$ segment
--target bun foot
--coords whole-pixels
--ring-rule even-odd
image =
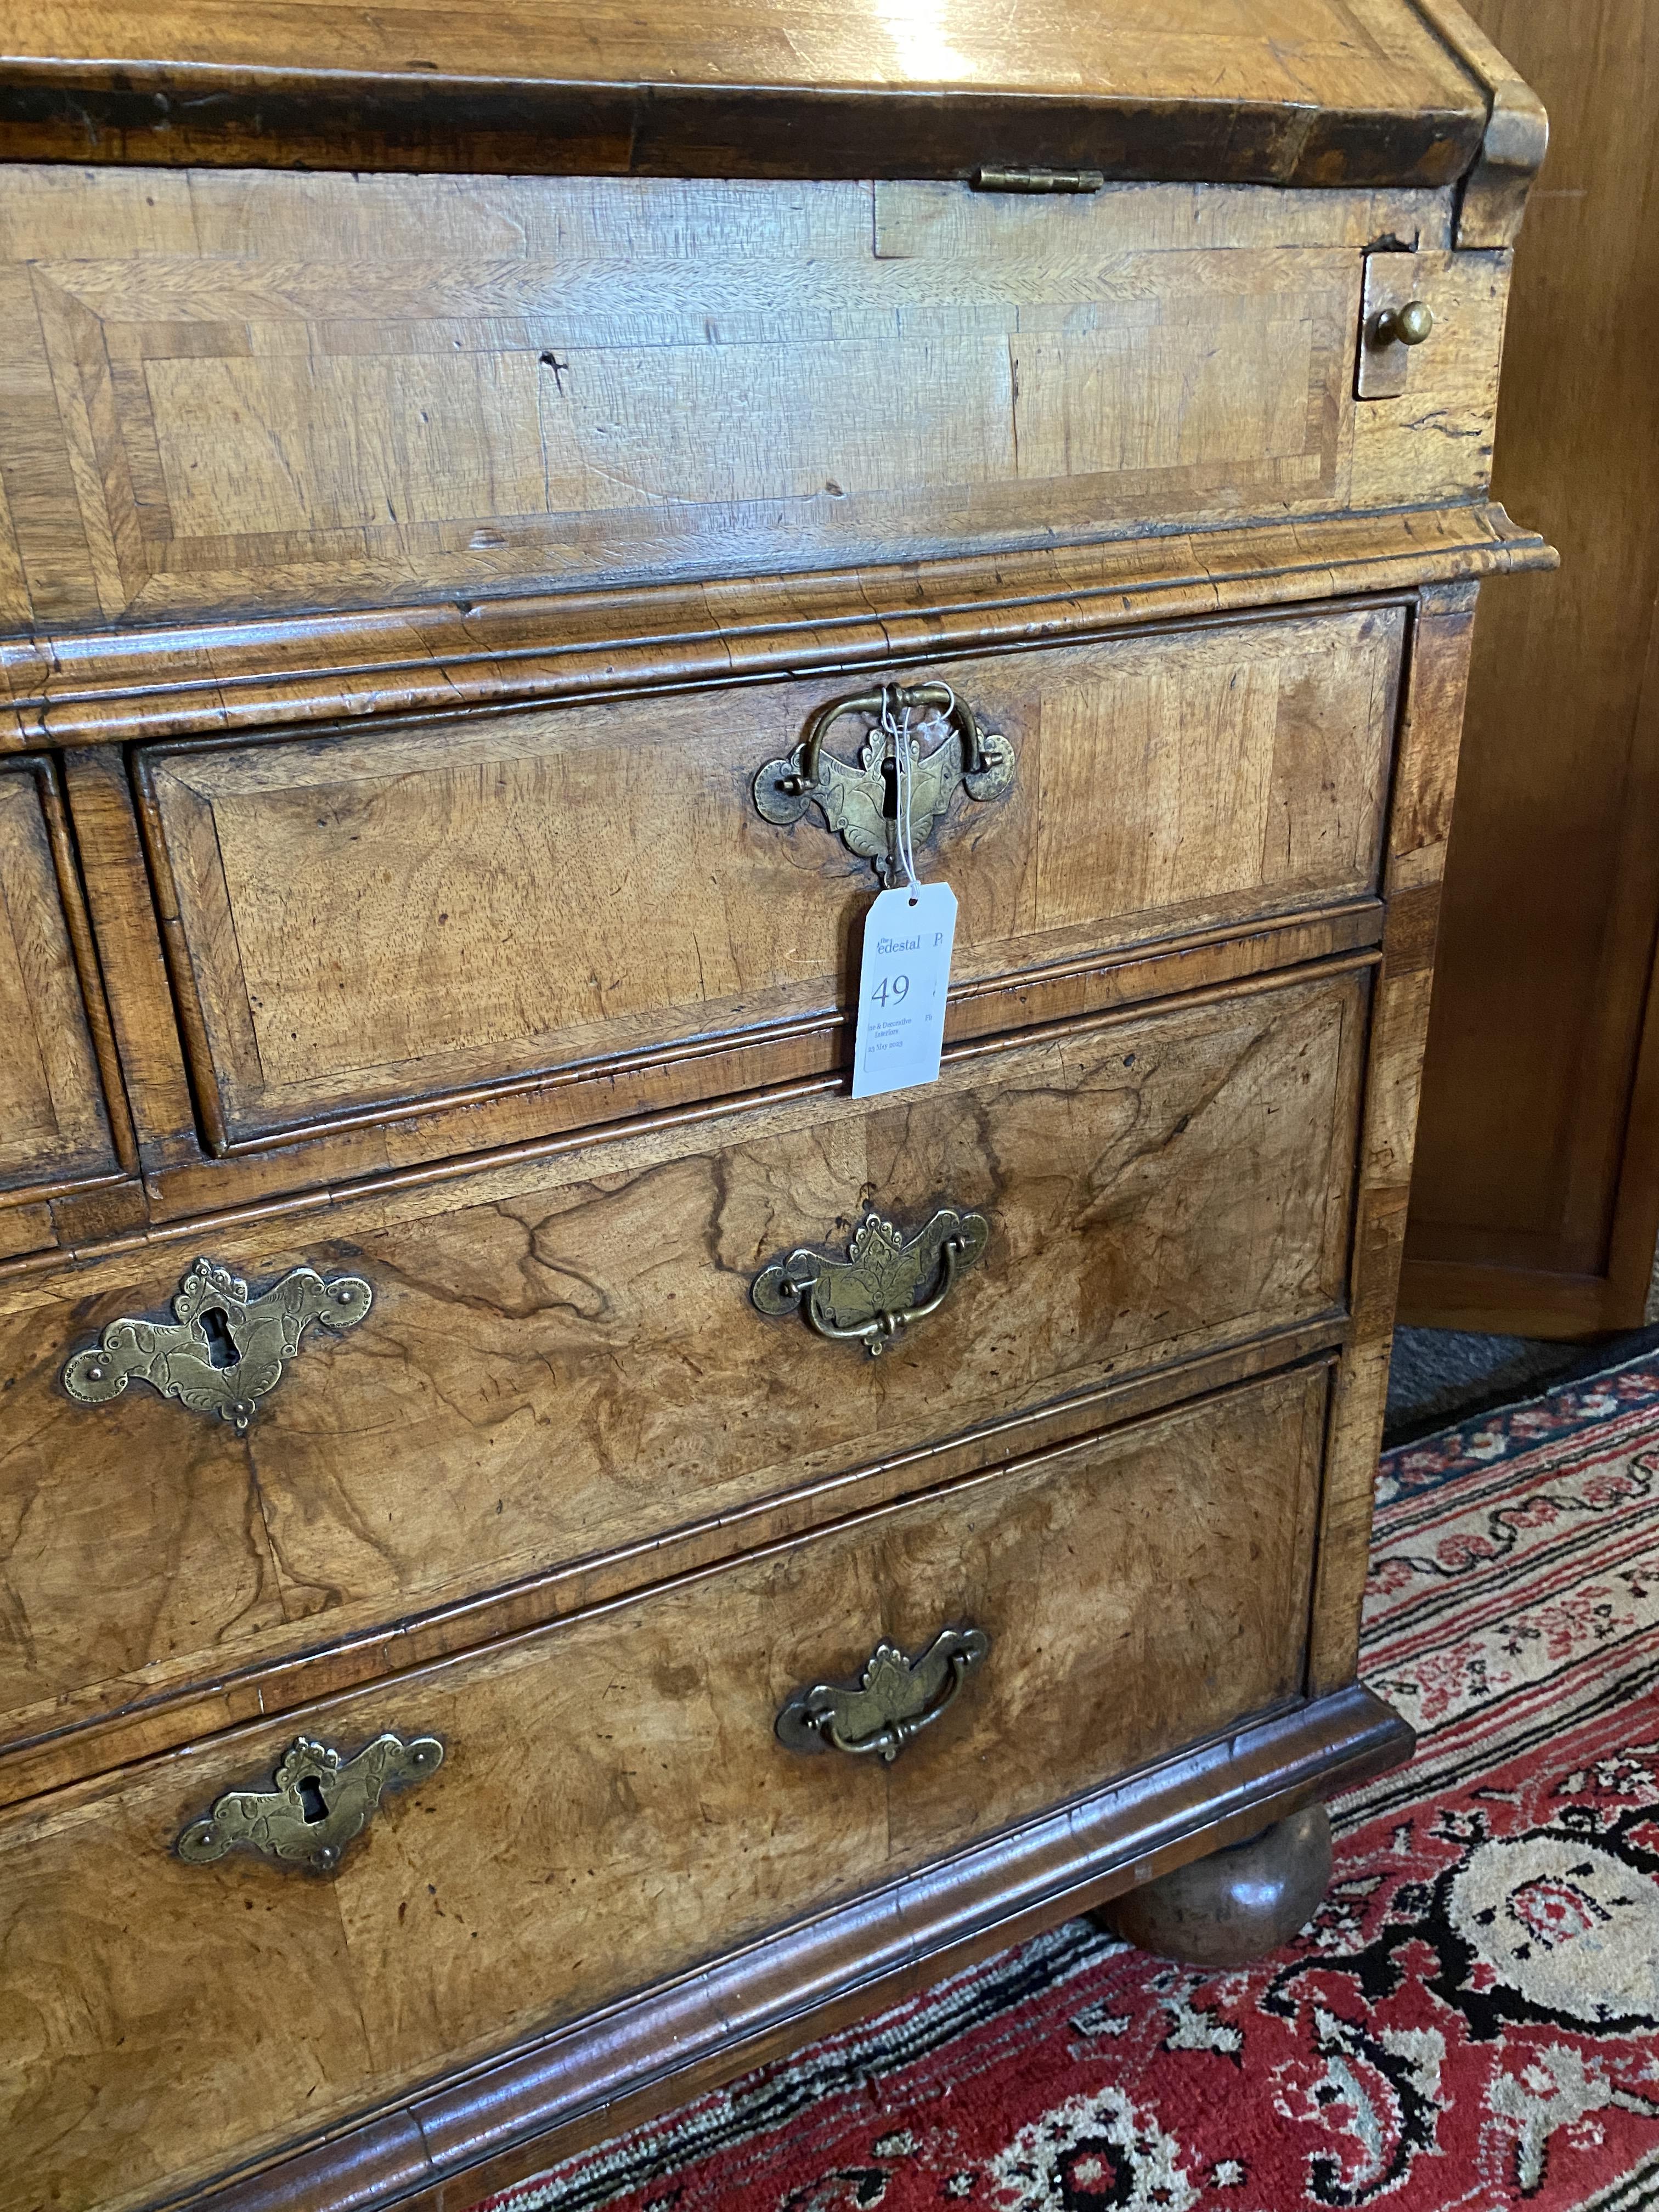
[[[1326,1808],[1316,1802],[1243,1842],[1227,1846],[1112,1899],[1091,1916],[1109,1932],[1145,1950],[1190,1965],[1217,1969],[1240,1966],[1281,1947],[1310,1919],[1329,1882],[1332,1863],[1331,1830]]]

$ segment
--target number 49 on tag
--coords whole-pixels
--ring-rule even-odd
[[[933,883],[893,888],[878,894],[866,918],[855,1029],[853,1097],[866,1097],[931,1082],[939,1077],[957,902],[948,884]]]

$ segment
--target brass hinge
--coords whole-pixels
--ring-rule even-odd
[[[1027,193],[1093,193],[1102,189],[1104,180],[1102,172],[1091,169],[1056,169],[1037,167],[983,166],[975,171],[970,181],[975,191]]]

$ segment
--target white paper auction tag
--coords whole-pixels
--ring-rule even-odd
[[[902,885],[880,892],[866,916],[855,1031],[853,1097],[866,1097],[933,1081],[939,1077],[957,902],[949,885],[942,882]]]

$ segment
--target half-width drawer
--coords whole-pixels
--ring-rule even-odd
[[[843,838],[885,845],[888,786],[874,764],[860,781],[879,682],[763,685],[289,742],[155,748],[141,757],[141,785],[187,1041],[212,1142],[222,1150],[374,1119],[585,1071],[592,1121],[627,1109],[605,1074],[653,1073],[649,1103],[700,1095],[708,1078],[674,1072],[728,1043],[817,1024],[817,1042],[791,1074],[839,1066],[850,1054],[837,1018],[877,867]],[[1115,948],[1356,900],[1376,885],[1405,613],[1390,605],[1105,641],[892,672],[910,693],[939,812],[918,811],[921,870],[949,878],[961,903],[953,978],[958,992]],[[459,1133],[451,1115],[427,1149],[472,1149],[489,1140],[487,1125]],[[822,805],[787,787],[802,775],[831,796]],[[404,1130],[399,1157],[421,1156],[420,1133]]]
[[[388,1732],[423,1749],[350,1839],[351,1777],[296,1769],[286,1807],[224,1808],[208,1832],[199,1825],[227,1791],[266,1792],[297,1731],[270,1723],[31,1807],[0,1825],[0,2108],[5,2212],[135,2206],[488,2052],[1066,1802],[1133,1768],[1298,1697],[1328,1370],[1316,1364],[1019,1463],[306,1714],[304,1735],[351,1759]],[[831,1693],[858,1680],[884,1638],[915,1661],[951,1632],[931,1677],[896,1682],[885,1703]],[[828,1747],[826,1736],[863,1746],[901,1719],[922,1720],[891,1760]],[[793,1739],[818,1744],[816,1756],[780,1741],[779,1716],[815,1690]],[[331,1880],[305,1876],[319,1843],[338,1857]],[[254,1827],[283,1858],[236,1841]]]
[[[53,769],[45,759],[0,761],[0,1256],[52,1241],[49,1229],[33,1220],[40,1200],[76,1185],[113,1177],[121,1171],[104,1077],[113,1067],[106,1019]]]
[[[8,1602],[0,1617],[0,1701],[10,1736],[381,1624],[726,1516],[1205,1352],[1341,1314],[1369,971],[1353,965],[951,1058],[935,1086],[860,1103],[823,1094],[694,1117],[330,1209],[217,1231],[204,1255],[264,1303],[251,1314],[193,1267],[182,1296],[205,1317],[181,1322],[168,1311],[191,1248],[155,1245],[11,1297],[0,1338],[12,1438],[0,1462]],[[891,1224],[896,1260],[871,1231],[858,1268],[848,1253],[868,1214]],[[889,1341],[873,1316],[931,1303],[939,1307]],[[824,1278],[813,1298],[777,1291],[783,1267]],[[882,1352],[819,1334],[866,1324]],[[281,1366],[282,1300],[299,1351]]]

